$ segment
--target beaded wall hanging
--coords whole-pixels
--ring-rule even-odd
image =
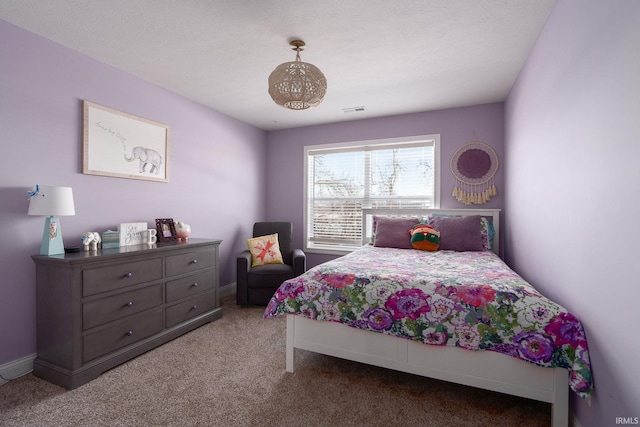
[[[466,144],[456,151],[451,160],[450,166],[451,170],[457,181],[457,185],[453,189],[452,196],[461,203],[466,205],[487,203],[492,197],[497,195],[497,190],[494,181],[494,177],[498,168],[498,158],[495,152],[490,146],[482,142],[474,141]]]

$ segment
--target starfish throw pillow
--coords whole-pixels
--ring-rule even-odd
[[[252,256],[252,267],[268,264],[283,264],[283,259],[280,250],[278,240],[278,233],[269,235],[256,237],[247,240],[248,245]]]

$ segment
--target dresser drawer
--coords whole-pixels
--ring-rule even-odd
[[[193,295],[202,291],[213,288],[215,284],[215,269],[210,269],[204,272],[192,275],[179,279],[167,282],[166,287],[166,301],[171,302],[189,295]]]
[[[166,259],[166,276],[168,277],[196,271],[215,266],[215,261],[216,253],[214,249],[210,248],[203,248],[203,249],[182,254],[169,256]]]
[[[162,278],[162,257],[139,261],[112,265],[103,267],[84,270],[82,274],[83,297],[95,294]]]
[[[169,307],[166,310],[166,327],[170,327],[211,310],[215,308],[215,290],[204,292],[195,297]]]
[[[158,284],[144,288],[89,302],[83,304],[83,331],[105,323],[131,315],[163,304],[162,285]]]
[[[160,332],[163,328],[163,314],[161,309],[156,311],[142,313],[138,315],[126,318],[101,331],[88,335],[83,338],[83,362],[86,362],[109,353],[115,350],[129,345]]]

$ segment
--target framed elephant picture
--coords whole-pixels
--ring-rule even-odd
[[[169,128],[165,125],[84,100],[83,105],[83,173],[86,174],[164,182],[168,182],[169,144]]]

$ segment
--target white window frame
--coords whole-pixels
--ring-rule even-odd
[[[305,252],[339,255],[343,255],[353,251],[358,246],[338,245],[324,245],[310,242],[308,232],[309,224],[308,213],[309,163],[309,152],[317,151],[356,148],[366,149],[367,146],[394,145],[413,144],[428,141],[433,143],[434,151],[434,173],[433,171],[434,185],[433,208],[440,208],[440,174],[441,169],[440,164],[440,134],[431,134],[406,137],[356,141],[339,143],[304,146],[304,177],[303,200],[303,244]]]

